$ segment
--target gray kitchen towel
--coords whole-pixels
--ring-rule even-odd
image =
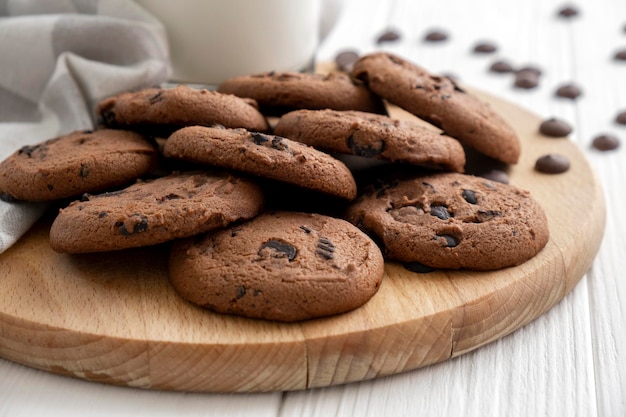
[[[166,33],[162,25],[146,11],[131,0],[0,0],[0,160],[4,159],[19,148],[77,130],[94,128],[94,107],[99,100],[116,93],[160,84],[168,80],[171,73]],[[39,203],[9,202],[0,199],[0,254],[19,239],[43,213],[48,205]]]

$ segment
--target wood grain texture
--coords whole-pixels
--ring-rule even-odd
[[[511,183],[531,191],[547,213],[551,235],[547,248],[521,266],[492,272],[448,271],[417,275],[392,262],[386,265],[386,275],[379,291],[365,306],[347,314],[295,324],[281,324],[213,314],[186,303],[174,292],[167,280],[167,245],[103,254],[73,256],[54,253],[48,246],[49,219],[43,221],[0,258],[8,273],[0,283],[0,356],[55,373],[111,384],[163,390],[226,392],[289,391],[371,379],[415,369],[462,355],[508,334],[540,316],[570,292],[590,266],[603,236],[605,207],[601,187],[580,150],[568,139],[551,139],[538,135],[539,117],[485,93],[478,93],[510,121],[523,140],[522,159],[510,172]],[[544,175],[533,170],[535,158],[551,151],[569,156],[573,169],[561,175]],[[394,117],[408,117],[405,113],[391,108]],[[581,192],[589,198],[578,198]]]

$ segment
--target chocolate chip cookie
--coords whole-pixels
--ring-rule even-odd
[[[343,313],[363,305],[377,292],[384,273],[384,261],[380,251],[373,241],[353,225],[343,220],[316,214],[292,212],[270,212],[229,228],[176,242],[172,248],[169,267],[170,281],[181,296],[194,304],[217,312],[261,319],[291,322]]]
[[[433,129],[429,129],[415,122],[404,120],[396,120],[387,116],[364,112],[354,111],[314,110],[298,110],[283,115],[275,126],[274,133],[312,146],[327,151],[407,163],[463,173],[465,162],[465,155],[462,145],[455,139],[441,134]]]
[[[98,192],[112,187],[121,186],[131,182],[156,167],[158,159],[158,151],[155,142],[135,132],[106,129],[92,131],[79,131],[47,140],[38,144],[24,146],[0,163],[0,194],[11,199],[35,202],[50,201],[78,196],[84,193]]]
[[[363,81],[372,91],[409,112],[441,129],[447,134],[488,156],[509,164],[517,163],[520,153],[520,143],[516,133],[506,121],[487,103],[460,88],[454,81],[447,77],[437,76],[416,65],[389,53],[377,52],[362,57],[354,64],[352,76]]]
[[[164,155],[169,158],[174,158],[198,164],[205,164],[242,172],[287,183],[350,200],[356,198],[356,183],[350,170],[340,161],[327,154],[306,145],[283,137],[248,131],[244,129],[229,129],[218,127],[207,127],[193,126],[176,131],[168,139],[164,148]]]
[[[152,134],[164,136],[181,127],[195,125],[210,126],[217,124],[232,128],[240,127],[258,131],[267,131],[269,127],[266,119],[259,111],[255,101],[204,89],[195,89],[184,85],[180,85],[173,88],[150,88],[134,92],[125,92],[101,101],[96,108],[96,114],[100,124],[113,128],[124,128],[147,131]]]
[[[262,210],[263,196],[259,187],[253,182],[226,173],[190,172],[176,173],[149,181],[139,182],[119,191],[85,196],[82,200],[73,202],[67,207],[60,210],[50,229],[50,244],[55,251],[69,253],[83,253],[108,251],[152,245],[224,227],[235,221],[252,218]]]
[[[247,97],[255,99],[264,113],[274,115],[279,115],[289,111],[300,109],[316,109],[355,110],[385,114],[386,110],[381,99],[358,80],[353,80],[348,74],[341,72],[332,72],[326,75],[310,73],[282,72],[271,72],[232,78],[223,82],[218,88],[218,92],[233,94],[240,97]]]
[[[455,173],[434,174],[390,181],[371,189],[354,202],[347,210],[345,218],[365,231],[379,243],[387,259],[445,269],[493,270],[520,264],[534,256],[545,246],[549,238],[547,219],[541,207],[528,192],[507,184],[503,184],[483,178]]]

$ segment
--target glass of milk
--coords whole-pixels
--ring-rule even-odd
[[[173,71],[172,82],[211,85],[216,86],[227,78],[269,71],[300,71],[312,68],[315,51],[320,39],[320,19],[322,0],[138,0],[136,1],[163,23],[167,32]]]

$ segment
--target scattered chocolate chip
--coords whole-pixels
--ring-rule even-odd
[[[492,63],[489,69],[490,72],[499,73],[510,73],[514,71],[514,69],[512,65],[508,62],[506,61],[500,60]]]
[[[399,32],[393,29],[388,29],[377,37],[376,42],[378,44],[389,42],[393,42],[398,41],[401,37],[401,36]]]
[[[573,5],[568,5],[561,7],[558,11],[558,16],[564,18],[570,18],[575,17],[579,15],[579,11],[577,7]]]
[[[570,165],[569,159],[565,156],[560,154],[548,154],[537,158],[535,165],[535,170],[539,172],[551,174],[556,174],[565,172],[569,169]]]
[[[621,111],[616,115],[615,122],[619,124],[626,125],[626,111]]]
[[[539,86],[539,76],[536,72],[528,70],[529,71],[517,71],[515,75],[514,86],[518,88],[527,89],[533,89]]]
[[[462,195],[463,197],[468,203],[473,204],[477,204],[477,200],[475,192],[472,190],[463,190]]]
[[[301,225],[300,228],[302,230],[306,233],[308,234],[312,232],[312,230],[308,227],[304,225]]]
[[[412,272],[419,273],[429,273],[435,271],[436,269],[418,262],[405,262],[407,263],[403,263],[403,266],[408,270]]]
[[[561,86],[556,89],[555,94],[558,97],[566,98],[571,99],[575,99],[579,97],[582,93],[581,89],[576,85],[572,83],[568,83]]]
[[[473,50],[474,53],[483,54],[488,54],[496,52],[498,48],[497,47],[494,43],[487,41],[477,43],[474,47]]]
[[[610,134],[602,134],[595,137],[592,141],[592,146],[597,149],[601,151],[606,151],[613,150],[617,149],[620,145],[620,141],[618,137],[614,135]]]
[[[430,214],[442,220],[447,220],[450,218],[450,214],[445,206],[438,205],[434,205],[430,207]]]
[[[290,262],[294,260],[297,254],[297,249],[291,244],[275,240],[269,240],[262,245],[258,251],[259,255],[266,249],[271,249],[272,251],[271,257],[280,258],[286,257]]]
[[[448,40],[449,36],[448,35],[445,31],[441,30],[432,30],[428,32],[427,32],[424,37],[424,41],[429,42],[442,42]]]
[[[565,137],[572,132],[572,127],[566,122],[562,120],[554,118],[550,118],[542,122],[539,127],[539,132],[546,136],[559,138],[560,137]]]
[[[383,139],[379,139],[376,143],[370,144],[362,144],[357,142],[352,135],[347,139],[347,144],[348,148],[352,151],[354,155],[365,157],[374,157],[380,154],[385,150],[386,144]]]
[[[492,170],[487,171],[480,174],[479,176],[493,181],[505,184],[509,184],[509,177],[507,173],[501,170],[496,169],[492,169]]]
[[[359,54],[353,50],[346,50],[338,53],[335,57],[335,63],[338,69],[345,72],[351,72],[354,64],[359,58]]]
[[[335,250],[334,244],[327,238],[321,237],[317,243],[317,247],[316,254],[320,255],[323,258],[327,260],[333,259]]]
[[[515,72],[518,73],[531,73],[539,77],[542,75],[543,71],[538,67],[534,65],[527,65],[519,69]]]
[[[52,184],[47,184],[47,187],[49,191],[52,191],[54,189],[54,185]]]
[[[620,61],[626,61],[626,48],[619,50],[614,54],[614,59]]]

